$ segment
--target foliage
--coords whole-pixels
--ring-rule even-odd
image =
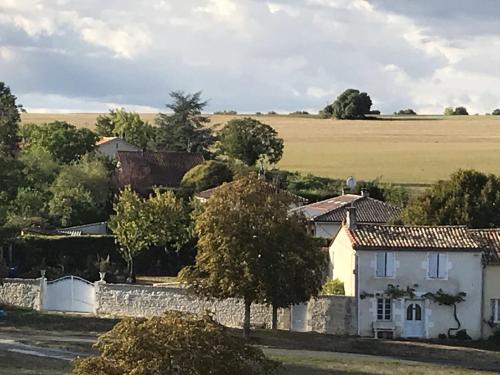
[[[330,279],[325,283],[323,284],[321,292],[321,295],[345,295],[344,283],[338,279]]]
[[[174,102],[165,106],[174,112],[170,114],[159,113],[155,121],[158,127],[156,134],[155,146],[157,150],[197,152],[200,152],[207,156],[209,155],[209,148],[214,141],[212,130],[206,126],[209,122],[209,118],[202,115],[202,110],[206,107],[207,101],[201,101],[201,92],[197,92],[193,94],[186,94],[180,91],[169,93]]]
[[[215,110],[214,115],[237,115],[238,113],[237,111],[233,110],[225,110],[221,111],[216,111]]]
[[[29,187],[20,187],[14,200],[10,203],[7,216],[10,223],[19,222],[21,218],[23,221],[22,227],[30,227],[33,223],[38,224],[46,222],[46,207],[49,195],[47,191],[42,191]]]
[[[22,106],[15,103],[17,99],[11,92],[10,89],[4,82],[0,82],[0,152],[14,153],[17,147],[17,143],[18,137],[17,138],[18,125],[20,121],[20,114],[23,110]]]
[[[318,272],[318,264],[323,262],[323,256],[305,234],[305,229],[302,223],[294,217],[288,218],[287,211],[289,200],[288,195],[275,193],[269,189],[269,185],[251,177],[245,177],[223,186],[215,191],[196,220],[195,231],[199,239],[195,266],[186,268],[180,274],[182,280],[192,286],[198,294],[219,298],[237,297],[245,301],[245,333],[248,334],[250,326],[250,304],[257,301],[282,306],[290,303],[288,299],[303,301],[306,295],[314,294],[321,286],[321,272]],[[283,292],[288,285],[287,293]]]
[[[233,172],[226,163],[213,160],[208,160],[194,167],[185,174],[181,182],[181,186],[192,189],[195,191],[201,191],[218,186],[225,182],[230,182],[233,178]]]
[[[142,198],[128,186],[120,194],[118,200],[113,206],[115,213],[110,219],[109,226],[113,232],[119,245],[119,251],[128,266],[129,278],[134,279],[134,258],[139,254],[152,246],[161,246],[178,250],[190,239],[189,226],[189,217],[182,204],[172,192],[165,192],[155,189],[154,194],[147,199]]]
[[[461,106],[455,108],[449,107],[445,108],[444,114],[445,116],[458,115],[468,115],[468,113],[465,107]]]
[[[23,170],[22,171],[28,184],[40,191],[47,191],[57,175],[60,169],[60,164],[55,160],[50,152],[43,148],[34,146],[30,148],[22,150],[19,159],[23,166]]]
[[[417,114],[413,109],[407,108],[409,109],[404,109],[397,111],[399,112],[394,112],[395,115],[417,115]]]
[[[110,110],[109,115],[99,115],[96,121],[96,132],[101,136],[117,136],[123,138],[125,141],[142,149],[146,148],[152,140],[154,136],[154,129],[148,122],[144,122],[141,118],[140,115],[134,112],[129,112],[123,109]]]
[[[100,351],[100,356],[74,360],[74,373],[81,375],[101,374],[140,375],[158,374],[173,375],[202,375],[207,374],[230,375],[236,374],[247,375],[254,375],[274,374],[279,364],[266,358],[261,349],[249,345],[243,340],[229,334],[223,326],[217,323],[208,315],[199,316],[173,311],[169,311],[160,316],[144,319],[127,318],[115,325],[112,330],[99,337],[96,347]]]
[[[84,155],[94,150],[97,137],[97,135],[90,130],[85,128],[78,128],[66,122],[60,121],[53,122],[39,125],[33,124],[27,124],[22,126],[20,131],[23,141],[23,150],[27,150],[33,147],[39,147],[48,151],[57,162],[66,163],[79,160]]]
[[[50,190],[53,196],[48,205],[50,215],[64,226],[76,225],[105,220],[109,209],[108,205],[110,198],[111,190],[109,173],[103,161],[99,159],[87,155],[78,163],[67,165],[62,167],[60,172],[52,184]]]
[[[279,138],[276,131],[270,126],[248,117],[240,119],[233,119],[228,122],[219,133],[220,141],[220,146],[222,153],[242,161],[247,165],[252,166],[256,164],[259,160],[265,160],[273,164],[277,163],[281,159],[283,152],[283,139]]]
[[[365,118],[365,114],[369,114],[372,103],[371,99],[367,93],[354,89],[347,89],[340,95],[337,98],[333,103],[325,107],[324,114],[329,117],[334,117],[338,119],[360,119]]]
[[[392,299],[408,298],[413,299],[411,298],[415,298],[415,293],[416,289],[415,288],[419,286],[417,284],[413,285],[413,287],[408,286],[404,289],[399,287],[399,285],[388,284],[388,285],[385,291],[384,290],[384,295],[385,295]]]
[[[495,109],[492,113],[492,115],[500,115],[500,109]]]
[[[431,225],[465,225],[471,228],[487,228],[500,226],[500,190],[500,178],[492,174],[487,175],[473,170],[459,170],[450,176],[450,180],[439,181],[421,195],[412,200],[403,213],[404,224]]]
[[[460,292],[456,294],[451,294],[445,293],[441,288],[435,293],[428,292],[423,296],[430,299],[434,302],[440,305],[444,305],[453,307],[453,312],[454,318],[458,326],[454,328],[449,328],[447,333],[448,337],[452,337],[451,332],[453,331],[457,331],[457,336],[462,324],[458,318],[457,311],[457,304],[465,301],[466,293],[464,292]]]
[[[0,153],[0,192],[4,193],[7,199],[12,199],[16,195],[18,186],[22,186],[24,183],[24,177],[22,172],[23,164],[12,156],[6,153]]]

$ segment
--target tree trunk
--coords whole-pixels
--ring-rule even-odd
[[[273,304],[272,309],[272,330],[277,330],[278,316],[278,307]]]
[[[448,337],[451,338],[451,331],[456,331],[460,330],[461,326],[461,323],[458,318],[457,312],[457,308],[456,304],[453,304],[452,306],[453,308],[453,312],[454,318],[457,324],[457,327],[455,328],[449,328],[448,331]]]
[[[249,298],[245,297],[244,302],[244,323],[243,328],[244,338],[248,338],[250,334],[250,323],[251,305],[251,301]]]
[[[134,261],[132,257],[131,256],[128,260],[127,264],[128,268],[128,272],[127,283],[131,284],[135,283],[135,278],[134,265]]]

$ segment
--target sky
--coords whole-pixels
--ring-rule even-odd
[[[317,111],[332,101],[346,88],[356,88],[369,94],[376,108],[387,114],[410,107],[421,113],[442,113],[446,106],[464,106],[472,113],[484,113],[500,107],[500,3],[496,0],[271,0],[0,0],[0,80],[7,84],[29,112],[101,112],[118,107],[140,112],[155,112],[163,109],[170,92],[180,90],[189,93],[201,90],[208,101],[207,111],[234,110],[241,112],[270,111],[287,112],[299,110]]]

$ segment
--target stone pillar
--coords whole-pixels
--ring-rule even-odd
[[[38,292],[38,300],[34,305],[35,310],[40,311],[44,310],[44,303],[45,295],[47,288],[47,280],[45,277],[45,272],[42,272],[42,276],[38,279],[39,283]]]
[[[95,316],[98,316],[99,315],[100,303],[100,295],[101,287],[107,282],[102,279],[101,277],[101,280],[94,282],[94,294],[95,292],[94,299],[94,312]]]

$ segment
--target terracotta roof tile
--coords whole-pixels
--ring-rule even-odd
[[[475,239],[479,242],[484,252],[485,260],[489,263],[500,263],[500,229],[474,229],[469,231]]]
[[[348,229],[349,236],[353,245],[353,248],[357,250],[380,250],[384,249],[396,251],[414,250],[433,251],[439,250],[454,251],[481,251],[481,246],[474,238],[465,226],[412,226],[358,224],[354,229]]]
[[[96,143],[97,146],[108,143],[109,142],[115,139],[117,139],[117,137],[100,137]]]

